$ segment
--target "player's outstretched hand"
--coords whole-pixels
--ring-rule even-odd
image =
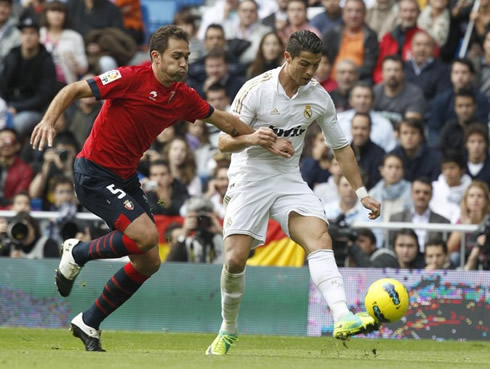
[[[376,200],[370,196],[365,196],[367,197],[362,198],[361,202],[364,207],[370,211],[369,216],[368,214],[369,219],[373,220],[379,217],[380,216],[380,212],[381,204]]]
[[[50,123],[44,120],[36,125],[34,129],[30,139],[30,143],[35,150],[37,149],[42,151],[47,143],[47,147],[52,147],[54,138],[56,133],[54,126]]]

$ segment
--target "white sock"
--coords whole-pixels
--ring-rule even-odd
[[[244,293],[245,285],[245,269],[243,272],[236,274],[229,273],[223,265],[221,276],[221,301],[223,322],[220,329],[231,334],[237,334],[238,331],[237,322],[241,299]]]
[[[333,317],[335,323],[349,313],[346,296],[344,288],[343,278],[339,272],[335,260],[333,250],[324,249],[311,252],[307,257],[312,280],[322,294],[328,305]]]

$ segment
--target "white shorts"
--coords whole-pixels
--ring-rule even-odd
[[[253,248],[265,243],[267,229],[269,217],[280,223],[282,230],[289,236],[289,229],[288,225],[289,213],[293,211],[301,215],[317,217],[328,223],[321,200],[317,197],[303,180],[297,172],[293,174],[283,174],[259,181],[250,181],[230,182],[225,200],[224,238],[230,235],[237,234],[249,235],[254,238]]]

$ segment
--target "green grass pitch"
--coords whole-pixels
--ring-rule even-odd
[[[457,342],[453,341],[439,342],[424,340],[375,340],[356,338],[347,342],[347,348],[333,338],[321,337],[287,337],[242,335],[227,357],[208,357],[204,355],[205,350],[214,338],[213,334],[154,333],[111,331],[104,332],[102,339],[103,347],[109,352],[103,353],[89,353],[84,351],[81,341],[75,338],[67,330],[50,330],[19,328],[0,328],[0,369],[8,369],[121,369],[190,368],[205,369],[209,368],[244,369],[264,368],[299,369],[329,368],[338,369],[351,368],[355,369],[370,368],[384,369],[389,368],[402,369],[407,368],[440,369],[455,368],[461,369],[478,368],[490,368],[490,342]]]

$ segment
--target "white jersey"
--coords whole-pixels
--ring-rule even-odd
[[[318,123],[325,137],[326,144],[333,149],[339,149],[349,144],[338,124],[334,105],[331,98],[327,92],[314,78],[306,86],[300,86],[297,92],[292,98],[288,97],[279,81],[279,73],[284,66],[282,66],[262,74],[248,81],[243,86],[238,93],[232,105],[232,113],[240,117],[242,121],[256,130],[262,127],[268,127],[274,130],[278,137],[289,138],[295,150],[295,154],[289,159],[271,153],[261,146],[252,146],[233,154],[228,174],[231,180],[239,180],[246,178],[257,180],[268,178],[281,174],[297,172],[299,175],[299,161],[304,145],[304,140],[307,129],[314,121]]]

